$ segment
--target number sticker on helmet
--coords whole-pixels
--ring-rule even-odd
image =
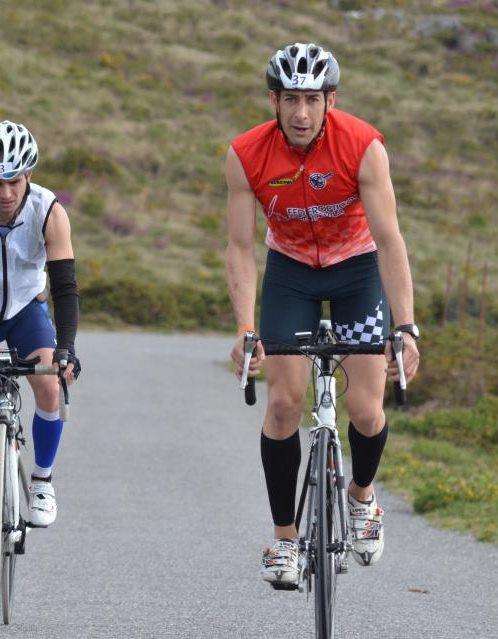
[[[314,79],[312,75],[312,74],[293,73],[291,82],[293,87],[297,87],[305,85],[307,82],[315,80]]]
[[[12,172],[14,170],[12,162],[7,162],[3,163],[0,163],[0,174]]]

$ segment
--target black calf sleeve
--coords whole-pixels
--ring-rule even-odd
[[[299,430],[291,436],[283,440],[276,440],[268,438],[265,434],[261,432],[261,454],[266,480],[270,504],[274,524],[278,526],[285,526],[293,524],[295,519],[295,499],[298,474],[301,457],[301,451],[299,435]]]
[[[352,422],[350,422],[349,427],[348,434],[351,450],[353,479],[356,484],[361,487],[365,487],[372,483],[378,468],[382,454],[388,435],[388,425],[386,423],[382,431],[372,437],[367,437],[357,431]]]

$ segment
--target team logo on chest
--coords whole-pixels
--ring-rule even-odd
[[[309,175],[309,182],[312,188],[316,190],[320,190],[325,188],[328,180],[334,176],[333,172],[323,173],[316,172]]]
[[[303,171],[303,167],[300,167],[296,173],[292,177],[276,179],[271,180],[268,184],[272,187],[279,187],[293,185],[301,175]]]

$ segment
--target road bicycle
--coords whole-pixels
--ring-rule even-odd
[[[2,609],[4,625],[11,622],[17,556],[25,553],[26,534],[34,527],[23,515],[22,502],[27,506],[29,496],[27,475],[20,454],[20,447],[26,443],[20,419],[21,401],[20,390],[16,378],[29,375],[51,375],[60,374],[52,366],[40,365],[38,357],[27,360],[20,359],[14,350],[0,351],[0,502],[2,506],[2,532],[0,538]],[[61,406],[61,417],[65,422],[68,418],[69,396],[65,380],[59,375],[64,402]],[[68,362],[61,362],[62,370]]]
[[[345,357],[357,354],[382,355],[385,351],[385,344],[373,345],[367,344],[353,345],[334,341],[330,320],[321,320],[319,330],[316,336],[309,332],[296,333],[297,345],[279,344],[263,342],[266,355],[304,355],[312,360],[314,372],[313,379],[314,403],[312,414],[314,425],[309,432],[309,456],[296,515],[296,529],[300,530],[302,516],[306,505],[306,520],[299,538],[300,570],[297,584],[273,582],[272,587],[277,590],[293,590],[306,591],[308,596],[314,591],[315,635],[317,639],[331,639],[335,636],[336,622],[337,577],[348,570],[348,554],[352,549],[351,535],[348,526],[347,489],[344,475],[342,449],[337,424],[335,372],[340,368]],[[256,401],[254,377],[248,378],[249,363],[258,339],[254,333],[245,333],[245,363],[240,386],[245,389],[246,403],[252,406]],[[395,383],[395,393],[398,404],[406,404],[406,380],[404,375],[402,358],[403,340],[402,333],[396,332],[390,336],[400,375],[400,381]]]

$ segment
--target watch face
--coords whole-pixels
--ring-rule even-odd
[[[412,327],[413,335],[417,338],[421,337],[420,336],[420,332],[417,325],[413,324]]]

